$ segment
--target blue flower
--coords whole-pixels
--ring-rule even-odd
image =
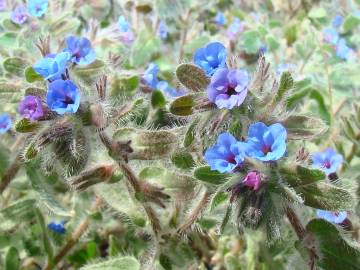
[[[120,37],[123,42],[128,44],[133,42],[134,40],[134,35],[131,29],[131,27],[129,23],[126,20],[124,16],[120,16],[118,20],[118,25],[120,32]]]
[[[13,23],[18,24],[24,24],[27,20],[28,16],[27,15],[27,11],[25,7],[26,6],[17,6],[12,12],[10,18]]]
[[[30,14],[37,17],[41,17],[47,11],[48,7],[48,0],[28,0],[27,3],[27,8]]]
[[[344,60],[349,60],[351,57],[353,51],[352,48],[348,47],[346,43],[345,39],[341,38],[338,42],[336,46],[336,55],[340,58]]]
[[[338,14],[339,15],[336,15],[332,21],[332,23],[333,27],[337,28],[341,26],[343,22],[343,18],[342,16]]]
[[[165,21],[161,20],[159,24],[158,31],[158,33],[161,39],[166,39],[168,35],[169,30],[168,29],[167,25],[166,25]]]
[[[4,113],[0,115],[0,134],[4,134],[5,133],[11,128],[12,124],[11,118],[10,117],[7,113]]]
[[[325,42],[330,44],[332,45],[336,45],[339,39],[339,35],[336,29],[332,28],[325,28],[323,31],[323,37]]]
[[[67,46],[64,51],[70,53],[71,57],[71,62],[81,65],[85,65],[90,64],[94,61],[95,61],[96,57],[95,51],[92,49],[90,41],[86,38],[79,38],[74,36],[70,36],[66,38],[66,44]]]
[[[247,96],[247,89],[249,81],[248,73],[244,70],[230,70],[226,68],[220,68],[215,72],[211,78],[211,81],[207,88],[207,93],[209,100],[216,104],[218,108],[224,108],[231,109],[242,104]]]
[[[127,22],[124,16],[120,16],[118,20],[118,26],[121,32],[127,32],[131,30],[130,24]]]
[[[219,135],[219,136],[216,144],[212,147],[206,150],[204,158],[210,166],[212,170],[216,170],[222,173],[228,172],[232,171],[243,164],[245,158],[245,154],[247,147],[246,143],[242,142],[238,142],[230,133],[223,133]]]
[[[347,218],[347,212],[345,211],[338,212],[334,212],[323,210],[318,209],[317,211],[316,209],[316,213],[318,217],[326,220],[333,223],[340,224]]]
[[[221,25],[221,26],[225,25],[226,21],[226,19],[223,13],[221,12],[217,12],[215,19],[214,17],[214,21],[217,25]]]
[[[158,82],[157,75],[159,70],[158,66],[154,63],[150,63],[146,70],[145,71],[141,79],[143,83],[153,89],[156,89]]]
[[[204,48],[201,48],[197,49],[193,57],[193,59],[196,65],[203,69],[208,76],[210,76],[214,74],[216,70],[220,68],[224,68],[226,65],[226,50],[224,46],[220,43],[218,42],[214,42],[209,44]]]
[[[55,232],[56,233],[61,234],[65,234],[66,230],[64,226],[66,222],[67,221],[62,221],[59,223],[55,222],[51,222],[47,225],[48,229],[49,229]]]
[[[4,11],[6,8],[6,4],[7,6],[6,1],[7,0],[0,0],[0,11]]]
[[[47,95],[47,104],[50,109],[62,115],[66,113],[76,113],[79,107],[80,103],[80,94],[78,89],[72,81],[68,80],[57,80],[50,83]]]
[[[286,146],[287,132],[285,128],[279,123],[268,126],[261,122],[257,122],[249,126],[247,143],[249,147],[247,153],[249,156],[262,161],[274,161],[279,159],[285,155],[286,151]]]
[[[33,67],[35,71],[47,80],[54,80],[61,79],[61,75],[65,73],[66,67],[69,60],[71,56],[68,52],[63,52],[56,55],[49,54],[44,58],[38,61]]]
[[[179,90],[170,86],[168,82],[164,81],[159,81],[156,86],[156,88],[164,93],[168,96],[173,97],[178,97],[183,95],[187,92],[180,90]]]
[[[229,27],[228,27],[227,31],[227,35],[230,40],[235,40],[238,34],[242,32],[244,29],[244,25],[239,18],[235,18]]]
[[[312,157],[313,167],[318,168],[322,170],[327,174],[330,174],[335,172],[342,163],[343,159],[342,155],[338,154],[331,148],[327,148],[325,151],[321,152],[317,152],[312,155]]]

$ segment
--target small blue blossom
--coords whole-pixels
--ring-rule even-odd
[[[262,44],[259,49],[259,53],[261,54],[265,54],[268,50],[268,48],[266,44]]]
[[[227,35],[229,39],[234,41],[237,37],[237,35],[241,33],[244,29],[244,25],[239,18],[235,18],[228,28],[227,31]]]
[[[79,107],[80,103],[80,94],[78,89],[74,83],[69,80],[57,80],[50,83],[47,95],[47,104],[49,108],[53,111],[57,112],[58,114],[62,115],[66,113],[76,113]]]
[[[289,63],[282,63],[278,65],[276,71],[276,77],[279,79],[282,73],[288,71],[292,71],[294,69],[294,65]]]
[[[281,158],[285,155],[286,151],[286,147],[287,131],[280,123],[276,123],[267,127],[263,122],[258,122],[253,124],[249,126],[247,143],[249,147],[247,154],[251,157],[263,161],[275,161]]]
[[[173,97],[178,97],[184,95],[186,92],[182,90],[177,89],[170,86],[168,82],[164,81],[159,81],[156,86],[156,88],[164,93],[168,96]]]
[[[218,25],[222,26],[226,24],[226,20],[225,15],[221,12],[217,12],[217,13],[214,19],[214,22]]]
[[[10,18],[13,23],[18,24],[20,25],[25,23],[26,22],[28,17],[26,8],[24,7],[26,6],[17,6],[12,12]]]
[[[145,71],[141,79],[143,84],[145,84],[152,89],[156,89],[158,82],[157,75],[159,71],[159,70],[158,66],[154,63],[150,63],[146,70]]]
[[[207,162],[211,168],[211,170],[216,170],[222,173],[232,172],[235,168],[240,167],[243,163],[245,158],[245,154],[247,147],[246,143],[237,141],[231,134],[226,132],[219,135],[217,142],[214,146],[206,150],[204,158]]]
[[[218,42],[211,42],[213,43],[209,43],[206,47],[197,49],[193,57],[194,63],[205,71],[206,75],[210,76],[214,74],[216,70],[220,68],[224,68],[226,65],[226,50],[224,46],[220,43]]]
[[[130,24],[127,22],[124,16],[120,16],[118,20],[118,26],[121,32],[127,32],[131,30]]]
[[[66,222],[67,221],[62,221],[59,223],[55,222],[51,222],[47,225],[48,229],[49,229],[56,233],[61,234],[65,234],[66,230],[64,226]]]
[[[4,113],[0,115],[0,134],[4,134],[5,133],[11,128],[12,124],[11,118],[10,117],[7,113]]]
[[[337,28],[341,26],[343,22],[343,20],[344,20],[342,16],[338,14],[339,15],[336,15],[332,21],[332,26],[335,28]]]
[[[330,174],[335,172],[342,163],[343,159],[342,155],[338,154],[331,148],[327,148],[325,151],[321,152],[317,152],[312,155],[313,168],[314,167],[323,170],[326,174]]]
[[[6,0],[0,0],[0,11],[4,11],[6,8]]]
[[[336,55],[340,58],[344,60],[348,60],[350,59],[353,52],[353,49],[347,46],[345,39],[341,38],[338,42],[336,46]]]
[[[41,17],[47,11],[48,7],[48,0],[28,0],[27,3],[27,8],[30,14],[37,17]]]
[[[67,64],[70,59],[71,55],[67,52],[62,52],[56,55],[50,54],[48,55],[44,58],[38,61],[33,67],[35,71],[47,80],[54,80],[61,79],[61,75],[65,73],[66,68]]]
[[[218,108],[224,108],[231,109],[235,107],[240,106],[244,101],[247,95],[247,89],[249,81],[249,76],[246,70],[230,70],[226,68],[220,68],[212,75],[210,83],[207,88],[207,93],[209,100],[216,104]]]
[[[330,44],[332,45],[336,45],[339,39],[339,35],[336,29],[332,28],[325,28],[323,31],[323,37],[325,42]]]
[[[158,33],[161,39],[166,39],[168,35],[168,33],[169,31],[165,21],[161,20],[159,24],[158,31]]]
[[[341,224],[347,217],[347,212],[345,211],[338,212],[334,212],[323,210],[318,209],[317,211],[316,209],[316,213],[318,217],[326,220],[333,223],[337,224]]]
[[[120,16],[117,23],[120,31],[120,39],[125,43],[129,44],[133,42],[135,38],[133,32],[132,32],[130,24],[127,22],[124,16]]]
[[[66,38],[66,44],[67,46],[64,51],[70,53],[71,57],[71,62],[81,65],[85,65],[90,64],[94,61],[95,61],[96,57],[95,51],[93,50],[91,46],[91,42],[86,38],[79,38],[74,36],[70,36]]]

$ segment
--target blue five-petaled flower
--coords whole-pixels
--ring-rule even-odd
[[[206,75],[210,76],[214,74],[216,70],[220,68],[224,68],[226,65],[226,50],[224,46],[220,43],[218,42],[211,42],[213,43],[209,43],[206,47],[197,49],[195,53],[194,52],[193,60],[196,65],[203,69],[206,74]]]
[[[0,115],[0,134],[4,134],[5,133],[11,128],[12,124],[11,118],[10,117],[7,113],[4,113]]]
[[[144,84],[153,89],[157,89],[156,88],[158,82],[157,75],[159,70],[158,66],[154,63],[150,63],[146,70],[145,71],[141,79]]]
[[[325,151],[321,152],[317,152],[312,155],[312,157],[313,167],[318,168],[322,170],[327,174],[330,174],[335,172],[342,163],[343,159],[342,155],[338,154],[331,148],[327,148]]]
[[[56,233],[61,234],[65,234],[66,230],[64,224],[65,226],[66,221],[61,221],[60,223],[56,222],[51,222],[47,225],[48,229],[49,229],[55,232]]]
[[[316,212],[318,217],[326,220],[333,223],[337,224],[341,224],[347,217],[347,212],[345,211],[335,212],[323,210],[318,209]]]
[[[27,3],[27,8],[30,14],[37,17],[41,17],[47,11],[48,7],[48,0],[28,0]]]
[[[58,114],[62,115],[66,113],[76,113],[79,107],[80,103],[80,94],[78,89],[72,81],[68,80],[57,80],[50,83],[49,86],[47,96],[47,104],[49,108],[53,111],[57,112]]]
[[[50,54],[45,57],[37,62],[33,67],[35,71],[47,80],[53,81],[54,80],[60,79],[63,77],[60,75],[64,74],[67,66],[67,64],[71,56],[68,52],[62,52],[55,55],[54,54]]]
[[[210,166],[212,170],[216,170],[222,173],[227,173],[232,171],[243,164],[246,154],[247,145],[243,142],[238,141],[229,133],[223,133],[219,135],[219,136],[216,144],[205,151],[205,159]]]
[[[28,17],[27,15],[27,11],[25,7],[26,6],[17,6],[12,12],[10,18],[13,23],[18,24],[20,25],[25,23],[26,22]]]
[[[90,64],[95,60],[96,56],[95,52],[92,48],[91,46],[91,42],[86,38],[80,37],[70,36],[66,38],[66,46],[67,46],[64,51],[70,53],[71,56],[70,61],[77,64],[81,65],[85,65]]]

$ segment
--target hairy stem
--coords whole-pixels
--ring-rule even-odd
[[[21,166],[21,159],[19,155],[13,161],[1,179],[0,186],[0,194],[4,193],[3,192],[10,183],[14,178],[19,170]]]

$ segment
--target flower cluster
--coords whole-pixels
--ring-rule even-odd
[[[134,34],[129,23],[126,20],[124,16],[120,16],[117,22],[120,33],[120,37],[121,41],[127,44],[131,44],[134,40],[135,39]]]
[[[13,23],[18,24],[20,25],[25,23],[28,19],[28,13],[33,16],[38,17],[39,17],[43,16],[46,12],[48,8],[48,0],[28,0],[27,2],[27,6],[21,5],[16,6],[14,10],[12,12],[10,18]]]
[[[183,91],[175,89],[176,88],[171,87],[167,81],[159,81],[157,77],[158,76],[159,68],[155,63],[150,63],[141,78],[142,83],[146,85],[151,91],[156,89],[161,91],[167,95],[170,96],[175,97],[183,95],[184,93]]]
[[[223,133],[219,136],[216,144],[212,147],[206,150],[205,154],[205,158],[212,170],[216,170],[222,173],[227,173],[232,172],[236,169],[242,169],[246,157],[253,158],[262,161],[274,161],[278,160],[284,156],[286,152],[286,146],[287,134],[286,130],[282,125],[278,123],[268,126],[261,122],[258,122],[250,125],[248,132],[248,137],[246,141],[237,141],[230,133]],[[248,174],[244,181],[247,186],[251,185],[255,189],[259,188],[258,180],[260,179],[257,173],[253,172]]]

